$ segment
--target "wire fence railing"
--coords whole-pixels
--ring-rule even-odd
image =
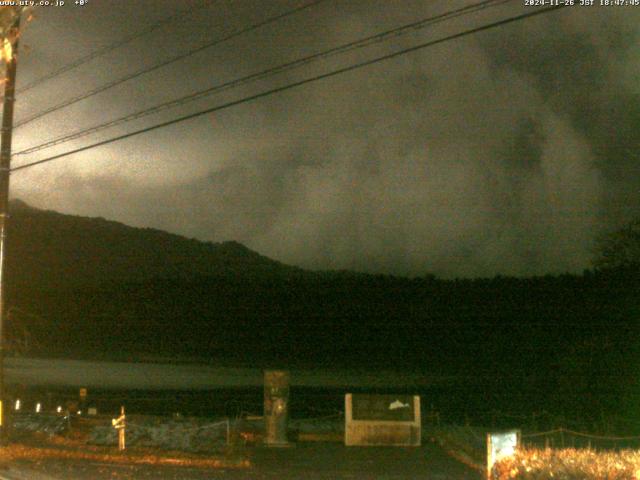
[[[585,448],[599,450],[609,450],[636,449],[640,448],[640,435],[627,435],[621,436],[582,432],[562,427],[552,429],[552,430],[522,434],[521,441],[523,447],[548,448],[574,448],[581,449]]]

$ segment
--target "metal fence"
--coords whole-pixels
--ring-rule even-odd
[[[605,435],[581,432],[565,428],[557,428],[549,431],[522,434],[522,447],[549,448],[559,449],[566,448],[605,450],[636,449],[640,448],[640,436],[623,436]]]

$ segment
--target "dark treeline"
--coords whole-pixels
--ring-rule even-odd
[[[606,238],[598,270],[576,275],[512,278],[442,280],[429,276],[413,279],[348,272],[310,272],[273,261],[237,243],[205,243],[150,229],[139,229],[100,219],[76,217],[35,209],[19,202],[13,204],[7,255],[8,303],[7,333],[10,347],[18,353],[72,357],[139,360],[145,357],[193,358],[220,363],[269,367],[345,367],[392,370],[409,369],[431,376],[452,375],[454,379],[445,390],[429,394],[458,409],[500,408],[523,414],[542,410],[598,418],[605,414],[640,417],[640,275],[636,256],[640,237],[636,223]]]
[[[525,412],[529,409],[576,412],[595,416],[610,412],[633,414],[631,406],[640,401],[638,378],[640,367],[640,275],[634,268],[524,279],[497,277],[492,279],[447,281],[430,278],[411,279],[346,273],[320,273],[304,275],[210,276],[179,280],[160,279],[136,283],[110,283],[98,286],[57,289],[53,286],[28,291],[11,290],[10,302],[33,315],[16,315],[33,337],[35,348],[42,354],[136,358],[140,354],[198,358],[209,361],[258,366],[352,367],[376,369],[409,369],[434,375],[450,374],[479,381],[457,385],[461,396]]]

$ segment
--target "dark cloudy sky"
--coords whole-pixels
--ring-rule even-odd
[[[154,227],[206,241],[237,240],[267,256],[307,268],[352,269],[410,275],[470,276],[523,275],[580,271],[588,267],[595,235],[640,215],[640,37],[640,7],[573,7],[449,42],[359,70],[13,174],[11,194],[35,206],[81,215],[100,216],[136,226]],[[69,6],[39,9],[23,35],[17,86],[25,85],[55,69],[191,5],[195,13],[17,96],[17,120],[224,34],[305,3],[301,0],[128,0],[91,0],[82,8]],[[473,2],[466,0],[327,0],[317,6],[27,124],[16,131],[14,151],[315,52]],[[515,1],[214,96],[26,157],[14,157],[14,166],[375,56],[526,11],[523,0]]]

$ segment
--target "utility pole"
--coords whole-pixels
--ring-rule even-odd
[[[0,132],[0,443],[5,444],[7,440],[7,411],[9,407],[5,399],[5,382],[4,359],[5,354],[4,325],[6,314],[5,262],[6,252],[6,231],[8,215],[9,185],[14,107],[15,99],[16,68],[21,9],[18,9],[10,33],[4,37],[4,42],[10,42],[10,57],[5,59],[6,69],[3,108],[2,125]],[[15,40],[11,43],[12,37]]]

